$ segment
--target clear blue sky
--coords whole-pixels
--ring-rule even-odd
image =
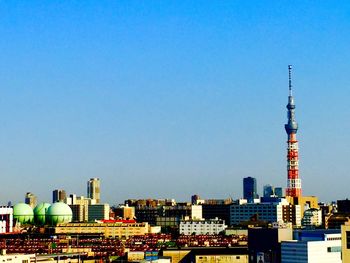
[[[86,195],[86,181],[91,177],[101,177],[102,189],[102,200],[114,204],[129,198],[174,198],[187,201],[193,193],[205,198],[242,197],[242,177],[255,176],[261,193],[263,183],[286,187],[286,136],[285,131],[288,76],[287,65],[294,64],[293,79],[297,119],[299,123],[300,171],[304,194],[318,196],[325,201],[349,197],[350,115],[349,105],[350,91],[349,63],[350,59],[350,1],[64,1],[0,1],[0,172],[1,180],[0,203],[23,201],[26,191],[34,192],[41,201],[51,201],[52,189],[63,188],[68,192]]]

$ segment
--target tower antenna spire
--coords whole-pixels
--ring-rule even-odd
[[[289,79],[289,96],[292,96],[292,84],[291,75],[292,65],[288,65]]]

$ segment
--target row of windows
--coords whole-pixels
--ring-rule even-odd
[[[327,252],[331,253],[332,252],[341,252],[341,246],[335,246],[333,247],[327,247]]]

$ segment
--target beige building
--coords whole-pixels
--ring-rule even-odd
[[[28,192],[27,192],[25,196],[25,203],[29,205],[31,208],[35,208],[35,207],[37,204],[37,199],[36,195],[32,194],[34,193]]]
[[[118,237],[120,238],[139,235],[144,235],[149,233],[149,227],[148,223],[132,223],[116,222],[111,223],[66,223],[58,224],[55,228],[55,234],[83,234],[102,235],[106,237]]]
[[[341,244],[342,262],[345,263],[349,263],[350,261],[350,223],[348,222],[341,226]]]
[[[6,250],[2,250],[0,254],[0,262],[16,263],[20,262],[27,263],[36,261],[36,257],[35,254],[6,254]]]
[[[248,252],[247,248],[227,248],[219,247],[215,248],[211,247],[212,248],[199,248],[177,249],[164,249],[162,253],[164,257],[170,257],[172,263],[192,262],[197,263],[218,263],[216,262],[225,263],[248,263]]]
[[[87,183],[87,192],[88,198],[95,199],[97,204],[101,203],[100,202],[100,179],[98,178],[91,178]]]
[[[184,258],[186,256],[192,251],[190,250],[164,250],[163,252],[163,256],[166,257],[171,257],[171,262],[174,263],[180,263]]]
[[[218,263],[216,262],[225,263],[248,263],[248,255],[196,255],[195,258],[195,262],[198,263]]]
[[[318,201],[318,197],[314,196],[305,196],[295,197],[287,196],[285,197],[289,203],[295,205],[299,205],[300,207],[301,217],[305,216],[304,215],[304,211],[308,209],[313,208],[319,209]]]

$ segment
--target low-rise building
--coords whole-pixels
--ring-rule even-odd
[[[13,230],[13,208],[11,207],[4,206],[0,207],[0,234],[7,233],[11,233]]]
[[[230,222],[230,204],[225,203],[221,202],[223,203],[206,204],[208,203],[202,204],[202,215],[204,219],[213,219],[218,218],[224,220],[228,225]]]
[[[109,218],[109,212],[110,208],[109,204],[93,204],[88,206],[88,221],[91,222],[98,220],[108,220]]]
[[[202,205],[193,205],[189,203],[179,203],[175,205],[149,206],[139,206],[135,207],[135,214],[137,221],[142,222],[147,222],[151,225],[157,225],[157,217],[174,218],[178,218],[178,220],[187,218],[192,219],[202,219]]]
[[[281,242],[285,240],[293,240],[293,229],[290,227],[285,227],[281,228],[275,227],[277,228],[248,228],[248,239],[249,261],[251,263],[257,263],[260,259],[264,262],[275,263],[281,263]]]
[[[65,234],[69,235],[70,234],[74,235],[74,234],[98,235],[106,237],[113,237],[126,238],[130,236],[143,235],[149,233],[149,227],[148,223],[142,222],[144,223],[137,223],[132,220],[116,220],[112,222],[88,223],[70,223],[58,224],[55,228],[55,234]]]
[[[166,249],[162,251],[163,256],[171,257],[171,262],[174,263],[188,262],[201,263],[214,263],[218,262],[225,263],[248,263],[248,252],[246,247],[236,248],[227,248],[219,247],[217,248],[195,248],[173,249]]]
[[[25,263],[36,262],[36,255],[34,254],[6,254],[6,251],[1,251],[0,258],[0,262],[15,263],[22,262],[20,263]]]
[[[295,239],[287,241],[282,241],[281,246],[281,263],[342,263],[341,254],[341,235],[340,230],[304,230],[302,231],[297,231],[295,234]]]
[[[238,225],[251,220],[252,217],[254,217],[261,221],[270,222],[286,222],[286,223],[290,222],[296,226],[301,226],[301,220],[300,205],[292,205],[288,203],[286,199],[280,198],[264,198],[262,203],[240,203],[232,204],[230,208],[230,214],[231,218],[230,225]]]
[[[179,233],[183,235],[193,235],[191,234],[200,235],[206,235],[206,234],[210,235],[219,234],[219,233],[224,231],[227,226],[225,224],[224,220],[218,219],[210,219],[206,220],[181,220],[180,222]]]
[[[322,225],[322,212],[320,209],[312,208],[311,209],[305,210],[303,219],[302,220],[302,226],[306,228],[313,228],[318,227]]]
[[[341,234],[342,256],[342,261],[343,263],[347,263],[350,262],[350,223],[347,223],[341,226]]]

